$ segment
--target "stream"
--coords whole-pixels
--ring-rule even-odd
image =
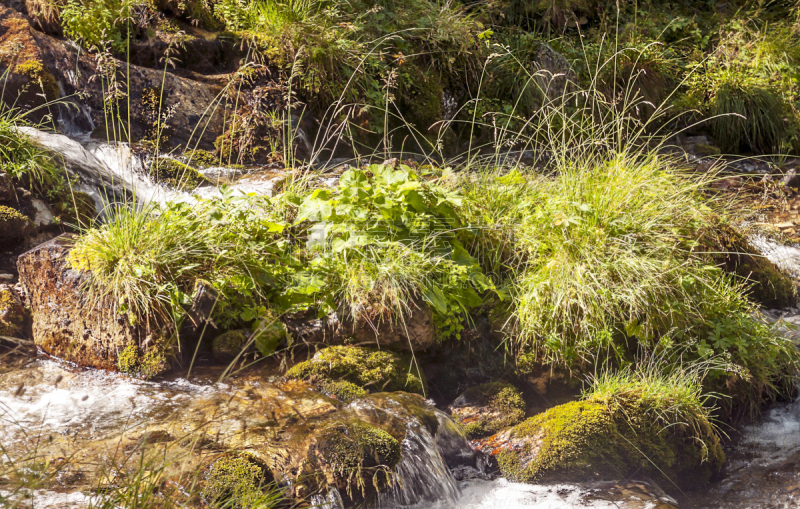
[[[728,433],[735,438],[726,449],[728,461],[723,477],[704,490],[682,494],[676,501],[647,479],[631,479],[614,482],[528,485],[490,476],[473,466],[447,467],[446,455],[476,456],[465,440],[449,431],[452,421],[442,411],[437,414],[442,425],[436,437],[411,425],[402,445],[403,457],[395,472],[402,481],[376,502],[381,509],[506,509],[529,508],[552,509],[572,508],[689,509],[790,508],[800,506],[800,401],[768,409],[760,421]],[[102,462],[132,436],[144,437],[142,430],[163,427],[177,416],[189,423],[195,414],[226,415],[222,433],[237,426],[248,430],[248,421],[267,411],[236,396],[244,392],[268,400],[315,408],[321,404],[308,394],[299,399],[278,384],[277,368],[247,370],[219,383],[221,369],[209,368],[196,369],[188,380],[183,372],[155,382],[140,381],[112,373],[77,368],[43,357],[15,366],[0,366],[0,462],[38,452],[53,457],[78,457],[85,463]],[[150,181],[144,173],[144,164],[126,144],[111,145],[30,130],[29,135],[64,156],[69,170],[80,179],[80,190],[88,193],[100,204],[110,197],[135,196],[139,202],[195,199],[188,194],[167,189]],[[28,492],[30,506],[39,509],[86,508],[101,496],[87,494],[92,481],[67,468],[60,476],[58,485]],[[793,275],[800,279],[800,248],[784,246],[766,239],[753,239],[762,252]],[[238,179],[232,186],[237,192],[269,194],[283,176],[278,172]],[[788,311],[764,311],[769,319],[786,323],[785,333],[796,335],[794,325],[800,325],[800,310]],[[335,490],[314,499],[316,506],[327,509],[341,509],[341,499]],[[195,196],[207,197],[220,195],[216,186],[196,190]],[[363,412],[359,400],[336,411]]]

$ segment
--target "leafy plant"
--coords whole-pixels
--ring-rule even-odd
[[[458,237],[463,224],[458,211],[461,204],[461,196],[432,182],[427,182],[405,165],[395,169],[389,166],[373,165],[366,170],[350,169],[341,176],[338,189],[318,189],[308,196],[299,208],[298,221],[311,221],[309,248],[317,257],[310,264],[310,277],[319,282],[321,295],[329,291],[328,308],[343,302],[347,313],[356,318],[369,310],[375,318],[395,320],[402,317],[416,299],[421,299],[431,305],[443,336],[458,335],[469,310],[482,302],[478,293],[493,290],[494,286],[483,274],[477,260],[470,256]]]

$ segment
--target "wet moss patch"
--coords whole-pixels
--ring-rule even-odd
[[[286,378],[305,380],[320,384],[341,381],[345,381],[372,392],[387,391],[401,391],[420,393],[424,393],[424,381],[415,373],[410,371],[411,363],[398,354],[386,351],[382,351],[359,347],[333,346],[321,350],[310,360],[297,364],[286,373]]]
[[[520,391],[510,384],[499,382],[491,382],[466,390],[451,406],[451,413],[455,421],[461,425],[466,435],[470,438],[477,438],[487,436],[498,432],[508,427],[518,424],[525,418],[525,404]]]
[[[158,182],[165,183],[172,187],[183,190],[192,190],[204,184],[210,184],[212,183],[196,169],[188,165],[173,159],[165,158],[158,158],[153,161],[150,167],[149,174]]]
[[[586,400],[560,405],[527,420],[509,431],[506,438],[515,446],[505,448],[496,456],[503,475],[520,482],[584,480],[588,478],[623,478],[635,472],[664,480],[667,485],[693,488],[705,486],[721,469],[724,463],[724,455],[719,441],[707,421],[701,420],[700,429],[692,429],[687,424],[676,422],[667,429],[656,416],[657,410],[635,400],[611,406],[596,400]]]
[[[233,454],[221,458],[215,461],[206,471],[204,487],[202,494],[212,507],[220,506],[232,508],[239,508],[260,507],[259,502],[265,497],[266,487],[271,480],[271,476],[267,468],[258,460],[247,454]]]

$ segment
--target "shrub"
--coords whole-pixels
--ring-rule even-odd
[[[481,303],[479,292],[493,290],[493,285],[483,274],[476,260],[470,256],[458,238],[462,222],[457,210],[461,202],[460,195],[425,180],[405,166],[395,169],[388,166],[372,165],[368,171],[352,169],[341,175],[339,186],[334,190],[319,189],[310,194],[299,207],[298,221],[311,220],[310,249],[317,257],[310,262],[307,280],[315,282],[308,286],[319,306],[343,305],[345,313],[356,318],[369,307],[374,315],[368,318],[396,320],[403,316],[415,299],[421,299],[430,304],[444,337],[460,332],[462,320],[467,317],[470,309]]]
[[[136,10],[146,8],[146,3],[136,0],[70,0],[59,10],[65,35],[81,43],[87,49],[102,49],[109,43],[112,50],[123,54],[127,47],[127,39],[131,24]]]
[[[69,259],[72,267],[91,271],[88,290],[95,299],[108,296],[135,320],[147,317],[170,320],[184,316],[196,282],[202,279],[222,293],[213,314],[221,325],[258,322],[260,317],[270,316],[267,309],[269,295],[279,292],[284,285],[281,281],[289,271],[290,257],[285,256],[282,234],[284,225],[273,211],[269,197],[234,197],[228,196],[194,203],[171,203],[164,206],[152,205],[138,212],[122,206],[112,210],[106,223],[88,230],[78,239]]]

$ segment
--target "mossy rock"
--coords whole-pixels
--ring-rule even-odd
[[[37,85],[48,101],[56,100],[60,95],[60,89],[57,82],[50,72],[46,68],[43,63],[36,60],[28,60],[17,65],[15,69],[17,73],[26,77],[33,83]]]
[[[400,442],[388,432],[373,426],[359,419],[353,419],[346,422],[332,423],[318,435],[316,447],[317,462],[321,470],[333,476],[338,485],[354,486],[359,489],[371,488],[384,489],[390,477],[390,473],[399,462],[401,457]]]
[[[345,380],[323,380],[319,385],[322,392],[329,396],[334,397],[340,401],[347,403],[351,402],[357,399],[365,397],[368,393],[365,389]]]
[[[196,149],[194,150],[187,150],[182,155],[188,164],[203,168],[208,167],[219,166],[220,164],[219,160],[213,152],[200,149]]]
[[[501,472],[509,479],[522,482],[551,481],[555,482],[623,478],[635,473],[661,479],[666,476],[665,485],[677,485],[683,488],[697,488],[707,485],[713,477],[721,471],[725,458],[719,440],[708,423],[704,421],[700,429],[695,430],[679,423],[667,427],[662,424],[655,414],[658,410],[634,401],[613,409],[604,403],[596,400],[572,402],[554,407],[527,420],[503,434],[501,440],[514,447],[506,447],[496,456]]]
[[[731,272],[748,281],[751,285],[747,291],[749,298],[767,308],[785,308],[797,305],[798,299],[798,291],[796,285],[790,276],[786,274],[774,263],[758,252],[743,235],[731,227],[726,226],[721,228],[717,235],[722,246],[716,246],[717,250],[725,252],[717,257],[716,262],[723,266],[727,271]]]
[[[23,338],[26,336],[26,326],[29,321],[28,312],[19,299],[8,285],[0,285],[0,337]]]
[[[193,190],[201,185],[210,184],[212,183],[193,167],[173,159],[165,158],[157,158],[151,164],[149,174],[158,182],[166,183],[172,187],[183,190]]]
[[[248,342],[248,335],[246,330],[231,330],[217,336],[212,342],[212,353],[216,362],[227,363],[233,361],[239,354]]]
[[[159,338],[155,343],[143,352],[135,342],[131,342],[117,354],[117,367],[120,372],[143,379],[149,379],[169,369],[170,365],[169,361],[172,356],[170,349],[165,338]]]
[[[391,352],[360,347],[342,346],[333,346],[318,351],[311,360],[297,364],[286,373],[286,378],[306,380],[319,384],[341,381],[345,381],[372,392],[389,391],[400,391],[424,393],[424,381],[409,369],[411,363],[401,355]]]
[[[10,207],[0,205],[0,239],[11,239],[24,237],[35,232],[36,229],[34,223],[27,217],[16,210]]]
[[[506,428],[518,424],[524,419],[526,406],[520,391],[513,385],[501,382],[491,382],[468,389],[454,401],[450,408],[454,420],[461,425],[466,435],[470,438],[479,438],[494,434]]]
[[[231,454],[218,459],[208,467],[205,473],[204,486],[202,493],[203,498],[212,506],[222,506],[232,508],[262,507],[260,504],[268,493],[267,487],[272,481],[272,476],[264,464],[252,456],[243,454]]]
[[[61,217],[62,222],[73,223],[71,224],[87,226],[91,224],[97,214],[94,200],[86,193],[78,191],[72,191],[68,190],[60,196],[57,202],[51,204],[53,212],[57,215]]]

